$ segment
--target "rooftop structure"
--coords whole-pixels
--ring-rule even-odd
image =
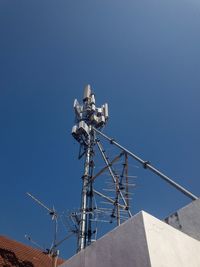
[[[177,229],[194,238],[200,241],[200,199],[197,199],[186,206],[180,209],[166,218],[165,222]]]
[[[143,211],[142,211],[131,218],[98,240],[83,251],[80,252],[64,263],[59,267],[106,267],[120,267],[124,266],[129,267],[186,267],[200,267],[200,241],[188,235]],[[194,206],[196,202],[195,214],[197,214],[196,220],[200,213],[199,199],[194,202]],[[187,214],[185,211],[185,216],[190,217],[189,210]],[[192,229],[192,224],[190,226]]]

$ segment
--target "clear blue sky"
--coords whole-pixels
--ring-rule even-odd
[[[50,206],[54,205],[59,212],[79,208],[82,167],[82,162],[77,160],[78,145],[71,136],[71,128],[74,122],[74,115],[72,107],[74,98],[81,99],[84,85],[89,83],[93,86],[99,105],[107,101],[110,109],[110,119],[105,132],[116,139],[143,158],[149,161],[195,194],[200,196],[199,162],[200,140],[200,36],[199,32],[200,18],[200,3],[196,0],[125,0],[82,1],[74,0],[22,0],[16,1],[0,0],[0,168],[1,190],[1,233],[25,243],[24,234],[28,233],[39,243],[48,246],[50,242],[51,222],[46,212],[39,208],[24,194],[28,190]],[[143,209],[159,218],[163,218],[191,201],[146,170],[140,169],[134,199],[134,213]],[[68,257],[74,253],[75,244],[73,240],[63,245],[61,256]]]

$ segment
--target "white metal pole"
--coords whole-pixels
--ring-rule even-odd
[[[88,189],[90,163],[91,147],[91,139],[89,134],[88,141],[88,145],[86,151],[85,161],[84,170],[84,174],[82,178],[83,179],[82,188],[81,208],[81,219],[79,229],[78,252],[79,251],[85,248],[86,246],[87,224],[87,202],[88,195],[87,197]]]
[[[118,143],[112,138],[109,137],[100,131],[95,128],[93,128],[94,130],[95,131],[109,141],[110,141],[111,144],[113,144],[124,151],[129,155],[142,164],[145,169],[149,169],[164,180],[171,185],[184,194],[191,199],[194,200],[198,199],[198,197],[193,194],[177,183],[175,182],[170,178],[151,165],[150,162],[142,160],[142,159],[124,147]]]

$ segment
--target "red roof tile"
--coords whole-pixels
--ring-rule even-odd
[[[21,243],[3,236],[0,236],[0,266],[5,267],[14,267],[12,266],[19,267],[49,267],[53,266],[52,263],[52,258],[51,256],[46,254],[40,250],[31,247],[23,244]],[[58,259],[57,265],[58,265],[64,262],[64,260]]]

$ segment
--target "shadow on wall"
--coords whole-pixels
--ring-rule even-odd
[[[33,263],[32,263],[29,261],[22,261],[16,257],[15,253],[11,251],[5,249],[1,249],[0,247],[0,255],[2,258],[4,262],[3,263],[2,267],[9,267],[13,266],[20,267],[34,267]]]

